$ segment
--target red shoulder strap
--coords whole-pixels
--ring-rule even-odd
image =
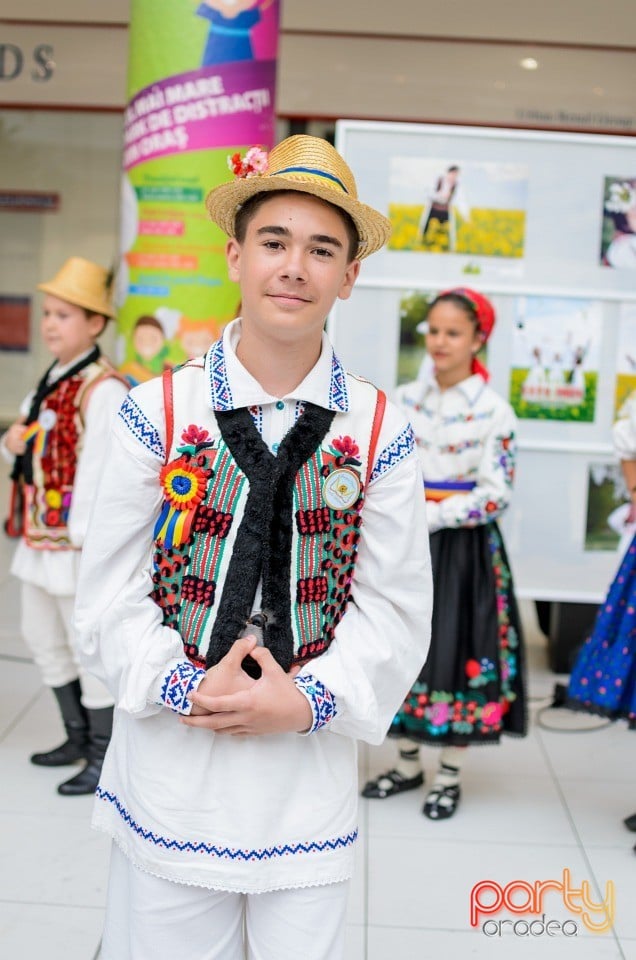
[[[375,453],[383,419],[386,403],[386,395],[383,391],[378,389],[377,396],[368,454],[367,471],[365,486],[367,489],[375,460]]]
[[[173,394],[172,368],[168,368],[163,371],[162,377],[164,404],[164,412],[166,432],[165,458],[167,463],[172,445],[174,429]]]

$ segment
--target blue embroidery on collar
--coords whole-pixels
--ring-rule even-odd
[[[337,411],[345,413],[349,411],[349,400],[346,382],[346,372],[334,352],[332,355],[332,364],[330,388],[329,403],[329,408]]]
[[[310,841],[279,845],[258,849],[245,849],[219,846],[201,841],[183,841],[167,838],[141,826],[135,821],[116,795],[98,786],[96,790],[96,797],[112,804],[123,820],[138,836],[158,847],[183,852],[204,854],[214,858],[227,859],[235,861],[266,861],[285,856],[310,853],[317,853],[349,847],[357,840],[358,833],[357,829],[343,836],[321,841]]]
[[[223,345],[223,339],[219,339],[210,349],[206,358],[206,367],[210,383],[210,397],[212,409],[224,412],[234,410],[232,393],[228,378]],[[346,381],[346,372],[336,356],[332,351],[331,376],[329,390],[328,408],[344,414],[349,411],[349,399]]]
[[[219,339],[210,349],[206,361],[210,383],[212,409],[225,412],[233,409],[232,395],[228,379],[223,346],[223,340]]]

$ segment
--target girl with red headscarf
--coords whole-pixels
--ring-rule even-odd
[[[497,520],[510,502],[514,472],[516,419],[510,405],[488,386],[489,373],[476,357],[494,328],[495,314],[490,300],[472,289],[462,287],[444,291],[433,300],[427,314],[426,346],[429,359],[420,380],[398,387],[396,399],[408,410],[424,472],[434,586],[432,638],[428,659],[392,725],[390,734],[398,738],[399,758],[393,768],[366,783],[362,796],[382,799],[424,784],[418,745],[425,743],[442,746],[439,768],[422,808],[429,819],[446,819],[454,814],[460,798],[460,769],[466,745],[498,742],[502,732],[522,736],[526,733],[523,642],[510,569]]]

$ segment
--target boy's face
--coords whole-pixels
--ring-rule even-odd
[[[45,344],[53,356],[62,364],[66,364],[92,348],[97,337],[102,330],[105,322],[103,317],[96,314],[87,314],[84,309],[47,293],[44,299],[41,327],[42,336]]]
[[[347,231],[342,218],[332,206],[312,196],[297,192],[281,194],[275,193],[259,206],[247,226],[245,238],[241,245],[234,237],[228,241],[226,250],[230,278],[241,285],[243,323],[265,336],[288,344],[301,342],[307,339],[319,340],[328,314],[336,298],[348,299],[360,269],[359,260],[349,261]]]

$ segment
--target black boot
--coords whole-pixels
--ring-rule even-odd
[[[633,831],[631,832],[636,832],[636,812],[626,818],[623,821],[628,830]]]
[[[87,713],[81,702],[81,692],[80,681],[77,679],[65,685],[52,689],[58,703],[67,736],[67,740],[62,744],[49,752],[33,754],[29,760],[36,765],[52,767],[71,764],[79,760],[86,759],[88,755],[88,735],[89,731]]]
[[[98,784],[105,755],[112,731],[113,707],[108,707],[96,710],[92,709],[87,710],[89,721],[89,741],[86,767],[75,776],[59,785],[57,789],[60,794],[67,796],[93,794]]]

